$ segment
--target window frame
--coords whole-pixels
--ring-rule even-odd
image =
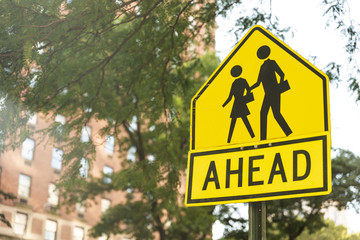
[[[59,114],[58,113],[55,117],[54,121],[61,124],[61,125],[65,125],[66,123],[66,117],[63,115]]]
[[[101,201],[101,213],[105,213],[111,206],[112,203],[110,199],[104,198],[102,198]],[[104,203],[104,202],[106,202],[105,206]]]
[[[103,173],[104,183],[107,183],[108,184],[112,182],[112,181],[111,177],[114,171],[115,170],[111,167],[107,165],[106,164],[103,168]]]
[[[112,135],[106,135],[105,148],[105,152],[109,154],[114,154],[115,141],[115,137]]]
[[[20,173],[19,175],[18,182],[18,188],[17,195],[22,198],[28,198],[30,197],[31,189],[32,180],[31,176],[24,174]],[[21,183],[22,176],[29,179],[29,183],[27,187],[27,184],[25,184]],[[26,190],[27,194],[25,195],[22,194],[22,192],[23,192],[21,187],[26,187],[27,191]]]
[[[85,215],[86,211],[86,204],[85,202],[81,203],[82,202],[77,202],[75,205],[75,211],[78,215],[78,216],[82,215],[82,219],[84,215]]]
[[[75,226],[73,230],[73,238],[71,239],[76,240],[84,240],[85,236],[85,228],[80,226]],[[76,229],[82,230],[82,234],[81,238],[79,238],[80,236],[75,235],[76,233]]]
[[[33,161],[34,157],[35,149],[35,140],[30,138],[26,138],[23,142],[22,144],[21,153],[22,158],[28,161]],[[30,146],[29,148],[28,144],[32,144],[31,148]]]
[[[82,143],[86,143],[90,142],[91,138],[92,130],[90,126],[83,126],[82,130],[81,131],[81,141]]]
[[[61,171],[62,167],[63,154],[63,150],[59,149],[54,147],[55,148],[52,148],[51,165],[51,166],[53,169]],[[57,153],[58,152],[60,153]]]
[[[48,190],[48,196],[47,203],[55,207],[59,205],[60,192],[59,189],[57,189],[55,184],[53,183],[49,183]]]
[[[21,236],[25,235],[28,223],[28,214],[21,212],[16,212],[15,215],[13,226],[13,232],[18,235],[22,235]],[[16,217],[20,216],[21,215],[25,216],[25,223],[19,222],[19,219]],[[22,230],[18,231],[19,227],[21,227],[20,229]]]
[[[57,221],[49,219],[46,219],[45,223],[44,234],[44,240],[55,240],[57,239],[57,235],[58,225]],[[52,229],[48,229],[49,225],[49,224],[53,224],[54,222],[55,226],[55,231],[52,231]],[[47,233],[53,234],[54,235],[53,238],[47,238]]]
[[[90,167],[89,162],[86,158],[82,157],[84,158],[81,158],[80,163],[79,173],[81,177],[86,178],[88,178],[89,171]]]
[[[27,123],[28,124],[32,126],[36,126],[37,122],[37,113],[28,113],[29,117]]]

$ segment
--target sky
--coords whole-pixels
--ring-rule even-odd
[[[346,63],[346,57],[344,47],[345,40],[342,36],[326,26],[328,18],[323,16],[325,9],[321,4],[321,0],[300,0],[296,1],[278,0],[267,1],[263,0],[261,5],[264,11],[271,11],[273,15],[277,17],[281,27],[290,27],[290,33],[286,36],[285,43],[302,56],[321,70],[325,69],[326,65],[330,62],[335,61]],[[356,97],[349,92],[346,81],[344,80],[338,84],[330,84],[330,109],[331,129],[332,147],[347,149],[360,156],[359,140],[360,136],[360,102],[356,104]],[[234,9],[227,18],[218,17],[216,20],[218,27],[215,36],[215,47],[217,54],[221,61],[226,57],[237,43],[235,34],[229,32],[234,26],[237,16],[240,16],[239,9]],[[349,232],[356,232],[360,231],[359,223],[360,217],[352,208],[346,212],[347,225]],[[353,0],[349,0],[348,5],[353,23],[360,24],[360,15],[353,9],[360,9],[360,1]],[[213,228],[213,239],[219,239],[224,228],[217,222]],[[247,208],[240,205],[240,215],[247,218]],[[247,7],[255,4],[259,4],[258,1],[244,0]],[[312,57],[316,57],[315,63]]]

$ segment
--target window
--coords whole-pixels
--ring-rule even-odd
[[[65,116],[58,114],[57,114],[55,118],[55,122],[57,122],[63,125],[65,125],[66,121],[66,120]]]
[[[107,199],[103,198],[102,197],[101,204],[101,212],[104,213],[111,205],[111,201]]]
[[[76,203],[75,208],[76,212],[78,213],[78,217],[84,218],[84,215],[86,211],[86,208],[85,203]]]
[[[37,113],[29,113],[29,115],[28,124],[32,125],[36,125],[37,121]]]
[[[20,174],[19,177],[18,192],[18,196],[28,198],[30,196],[31,178],[32,177],[22,174]]]
[[[33,157],[35,145],[35,141],[29,138],[26,138],[22,145],[22,157],[27,160],[33,160]]]
[[[80,167],[79,172],[80,176],[85,177],[83,178],[87,178],[88,177],[89,163],[87,159],[83,158],[80,161]]]
[[[24,235],[26,229],[27,223],[27,214],[22,213],[18,212],[17,212],[15,216],[14,224],[13,229],[14,233],[20,235]]]
[[[49,184],[48,193],[48,203],[54,206],[57,206],[59,202],[59,189],[56,189],[56,185],[52,183]]]
[[[55,148],[54,149],[53,147],[52,152],[51,167],[57,170],[61,170],[62,166],[62,161],[63,151],[59,149]]]
[[[108,135],[106,137],[105,151],[110,154],[113,154],[114,152],[114,148],[115,140],[114,136]]]
[[[32,68],[31,67],[30,74],[31,78],[29,86],[32,88],[34,88],[37,82],[37,79],[41,73],[41,70],[40,69]]]
[[[56,239],[57,223],[56,221],[48,220],[46,220],[45,227],[45,233],[44,240],[54,240]]]
[[[73,236],[73,240],[83,240],[84,238],[84,228],[80,227],[75,227],[74,229]]]
[[[104,182],[107,183],[111,183],[111,176],[113,172],[113,168],[112,168],[108,166],[104,166],[103,170],[104,178]]]
[[[98,240],[107,240],[108,239],[107,235],[103,233],[100,238],[99,236],[97,239]],[[126,240],[125,238],[124,240]]]
[[[89,126],[85,126],[82,128],[81,135],[81,142],[85,143],[90,141],[91,133],[91,128]]]
[[[66,122],[66,120],[65,116],[58,114],[55,116],[55,123],[61,123],[57,126],[56,127],[57,132],[61,134],[63,130],[64,126]]]

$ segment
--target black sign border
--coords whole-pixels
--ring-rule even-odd
[[[321,135],[323,136],[318,136],[292,140],[276,142],[269,144],[263,144],[255,146],[249,146],[224,149],[204,151],[200,152],[191,153],[190,158],[188,174],[189,174],[187,196],[187,204],[208,203],[214,203],[215,206],[219,202],[234,201],[256,199],[269,197],[284,196],[289,196],[289,198],[294,198],[297,194],[312,193],[324,192],[328,191],[328,163],[327,148],[328,146],[327,135]],[[223,197],[212,198],[196,199],[192,199],[191,196],[193,176],[193,171],[194,157],[199,156],[212,155],[225,153],[246,151],[250,150],[267,148],[292,144],[307,142],[311,142],[312,141],[322,141],[323,155],[323,186],[317,188],[301,189],[295,190],[266,193],[246,195],[231,196]]]
[[[319,77],[323,80],[323,92],[324,114],[324,131],[329,131],[328,113],[327,84],[327,78],[320,72],[304,60],[288,47],[281,42],[275,38],[261,27],[257,26],[252,29],[234,50],[229,57],[227,57],[223,64],[219,68],[212,76],[210,80],[207,83],[200,91],[192,101],[192,130],[191,149],[195,151],[195,115],[196,103],[197,101],[207,88],[213,81],[237,52],[244,44],[250,37],[255,31],[259,31],[267,37],[277,45],[289,54]]]

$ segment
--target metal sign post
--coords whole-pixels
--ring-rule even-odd
[[[266,204],[263,200],[262,202],[253,202],[249,203],[249,240],[266,240]]]

